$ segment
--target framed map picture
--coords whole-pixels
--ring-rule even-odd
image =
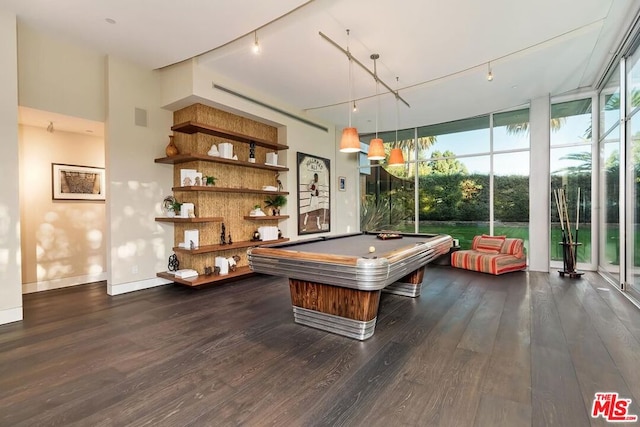
[[[308,154],[297,152],[298,212],[298,235],[326,232],[330,231],[330,160]]]
[[[82,200],[105,201],[105,169],[103,168],[61,164],[52,163],[52,198],[55,200]]]

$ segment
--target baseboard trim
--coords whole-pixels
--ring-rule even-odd
[[[107,283],[107,293],[113,296],[136,291],[141,290],[147,289],[172,283],[174,282],[161,278],[154,278],[150,279],[132,282],[123,283],[114,285]]]
[[[91,274],[50,280],[23,284],[22,287],[23,294],[25,294],[43,291],[62,288],[100,281],[107,281],[107,273],[105,272],[95,274]]]
[[[15,308],[0,310],[0,325],[20,321],[23,319],[23,310],[21,306]]]

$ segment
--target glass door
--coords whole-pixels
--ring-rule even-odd
[[[626,226],[627,231],[626,238],[626,276],[627,290],[631,296],[637,299],[640,294],[640,255],[639,236],[640,214],[639,210],[640,184],[640,113],[640,56],[640,51],[636,50],[631,57],[627,59],[626,109],[628,113],[627,128],[627,178],[625,182],[627,187]]]
[[[600,145],[600,178],[601,194],[600,205],[602,206],[600,218],[600,229],[599,262],[600,270],[617,283],[621,283],[620,268],[620,159],[620,72],[618,67],[612,74],[600,96],[599,135]]]

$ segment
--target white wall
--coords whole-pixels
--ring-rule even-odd
[[[341,153],[337,150],[336,133],[335,127],[306,117],[304,112],[295,110],[265,95],[255,88],[243,87],[223,76],[218,75],[209,69],[198,65],[197,61],[193,60],[162,71],[162,105],[173,110],[199,102],[278,127],[279,131],[279,142],[290,146],[286,153],[280,153],[279,163],[290,168],[283,183],[285,190],[290,192],[289,201],[281,214],[290,215],[290,219],[280,222],[279,225],[285,236],[293,240],[297,239],[296,191],[297,187],[296,160],[297,151],[331,159],[331,230],[329,234],[340,234],[359,230],[359,218],[357,198],[357,156]],[[314,127],[262,106],[212,87],[214,83],[225,87],[269,105],[273,106],[326,127],[327,131]],[[338,176],[347,176],[347,191],[343,192],[338,191]],[[190,78],[193,82],[191,89],[186,83]]]
[[[2,167],[2,179],[0,179],[0,324],[21,320],[23,316],[22,309],[20,257],[19,214],[19,166],[18,131],[17,54],[16,15],[0,10],[0,65],[0,120],[0,160]]]
[[[106,134],[107,202],[107,223],[110,227],[109,233],[107,261],[109,273],[108,284],[108,293],[112,295],[168,283],[156,277],[156,272],[165,271],[173,243],[173,229],[155,222],[155,216],[161,216],[161,202],[171,191],[173,173],[171,165],[154,164],[154,158],[164,157],[172,120],[172,113],[160,108],[160,72],[142,68],[110,56],[107,60],[107,106]],[[136,125],[135,108],[147,111],[147,127]]]
[[[102,122],[105,118],[105,54],[82,48],[41,33],[21,22],[18,26],[19,48],[18,52],[19,80],[19,105]]]
[[[19,126],[20,159],[20,204],[23,292],[27,293],[98,281],[106,279],[106,248],[105,203],[101,201],[73,201],[52,199],[52,163],[104,167],[104,139],[90,134],[82,134],[57,131],[50,133],[43,128],[28,126]]]

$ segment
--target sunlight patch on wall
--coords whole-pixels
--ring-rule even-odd
[[[8,237],[10,230],[10,225],[11,219],[9,213],[8,207],[5,205],[0,205],[0,245],[4,246],[8,245]],[[0,272],[4,273],[8,270],[9,256],[9,248],[0,248]]]
[[[6,272],[8,268],[9,254],[9,250],[6,248],[0,248],[0,272],[4,273]]]
[[[161,259],[165,258],[166,250],[166,246],[163,238],[155,238],[151,240],[153,241],[152,242],[154,253],[156,258]]]
[[[88,231],[86,237],[88,244],[91,249],[98,249],[102,247],[102,242],[103,236],[101,231],[97,229],[93,229]]]
[[[101,259],[99,259],[98,262],[98,264],[94,264],[90,265],[88,269],[88,273],[92,275],[96,275],[101,273],[104,271],[103,266],[99,264],[101,261]]]
[[[136,244],[133,242],[126,242],[125,244],[118,247],[117,250],[117,257],[121,259],[126,259],[135,256],[137,251],[136,250]]]
[[[50,212],[45,213],[44,217],[44,221],[48,223],[53,223],[59,220],[59,215],[57,212],[53,211],[48,211]]]
[[[103,232],[99,230],[102,222],[99,212],[100,206],[75,206],[69,203],[65,203],[41,215],[45,222],[40,223],[35,234],[36,239],[34,248],[36,264],[35,271],[37,281],[49,281],[74,276],[99,273],[104,272],[104,267],[100,266],[98,270],[93,265],[103,264],[101,251],[104,245]]]

